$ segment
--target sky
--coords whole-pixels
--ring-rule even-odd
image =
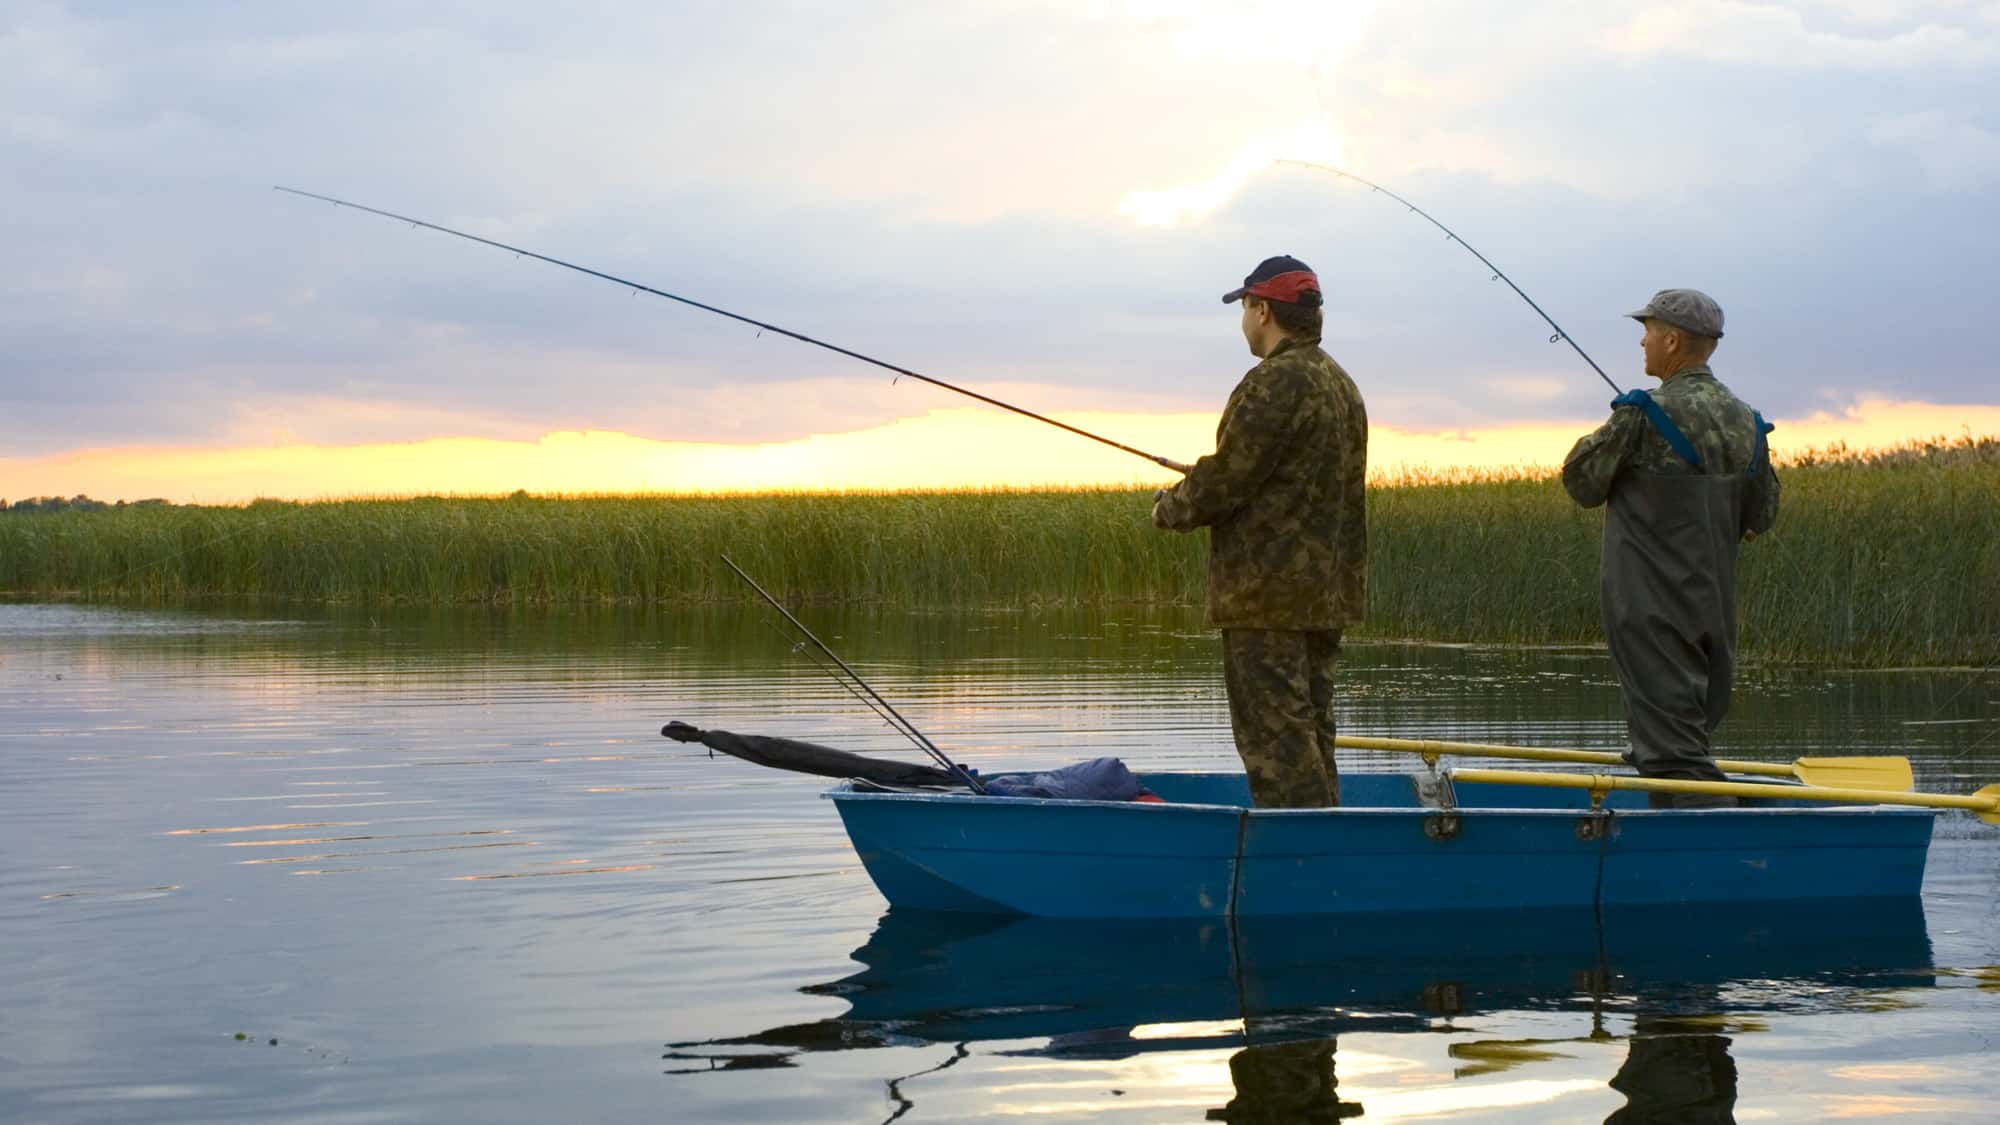
[[[804,332],[1184,460],[1207,450],[1226,393],[1252,362],[1223,293],[1265,255],[1292,252],[1317,268],[1327,293],[1326,344],[1365,393],[1378,467],[1550,463],[1604,414],[1610,389],[1480,262],[1389,198],[1285,158],[1336,164],[1415,201],[1505,270],[1621,385],[1644,384],[1631,310],[1662,286],[1702,287],[1729,317],[1717,373],[1780,425],[1776,447],[2000,431],[2000,373],[1983,332],[2000,279],[2000,0],[1600,3],[568,3],[0,3],[0,439],[0,494],[192,499],[486,491],[587,491],[1049,483],[1153,479],[1147,463],[770,333],[475,244],[270,190],[280,184],[351,199],[547,253]]]

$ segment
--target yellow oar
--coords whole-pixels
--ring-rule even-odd
[[[1808,785],[1886,791],[1908,791],[1914,787],[1913,771],[1908,759],[1898,757],[1799,758],[1789,764],[1720,760],[1714,764],[1724,772],[1792,778]],[[1536,761],[1567,762],[1618,766],[1627,764],[1620,754],[1606,752],[1425,740],[1339,736],[1335,743],[1342,748],[1414,753],[1428,756],[1449,755],[1484,756]]]
[[[1686,793],[1772,799],[1823,801],[1847,804],[1890,804],[1937,808],[1964,809],[1975,813],[1985,823],[2000,824],[2000,784],[1989,785],[1971,795],[1894,793],[1878,790],[1808,786],[1780,786],[1742,782],[1711,782],[1599,774],[1548,773],[1510,770],[1456,769],[1449,772],[1454,781],[1586,789],[1598,792],[1621,790],[1668,793]]]

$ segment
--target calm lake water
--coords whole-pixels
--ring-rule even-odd
[[[1953,812],[1940,819],[1922,901],[1906,910],[1740,913],[1688,923],[1514,916],[1386,927],[1092,926],[890,915],[855,859],[818,779],[771,772],[660,739],[667,719],[914,759],[914,751],[792,648],[763,612],[258,614],[0,605],[0,1120],[23,1122],[1065,1121],[1608,1120],[1991,1120],[2000,1085],[2000,831]],[[1182,613],[869,614],[807,608],[804,618],[941,746],[988,772],[1117,754],[1139,768],[1233,768],[1215,641]],[[1729,753],[1780,760],[1816,753],[1907,753],[1924,789],[1962,791],[2000,779],[2000,672],[1750,669],[1725,733]],[[1349,732],[1614,748],[1620,733],[1616,689],[1602,652],[1353,644],[1341,724]],[[1386,756],[1355,755],[1351,770],[1409,768]]]

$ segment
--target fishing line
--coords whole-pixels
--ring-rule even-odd
[[[819,339],[768,322],[550,256],[414,218],[312,192],[274,185],[274,190],[361,211],[487,245],[630,288],[634,294],[644,292],[778,334],[930,384],[1055,427],[1145,459],[1163,467],[1185,472],[1179,463],[922,373]]]
[[[1996,735],[2000,735],[2000,725],[1997,725],[1974,743],[1964,748],[1945,761],[1954,763],[1968,756],[1973,752],[1981,748],[1987,743],[1993,740]],[[1994,722],[2000,723],[2000,719],[1995,719]]]
[[[1965,680],[1941,702],[1931,709],[1930,714],[1932,721],[1943,715],[1951,706],[1973,686],[1984,682],[1986,676],[2000,666],[2000,654],[1996,654],[1982,666],[1969,672]],[[1971,721],[1989,721],[1996,724],[1992,729],[1972,743],[1943,758],[1943,764],[1954,764],[1979,749],[2000,734],[2000,716],[1993,716],[1988,719]],[[1996,634],[1991,639],[2000,643],[2000,634]]]
[[[2000,655],[1996,655],[1984,665],[1970,673],[1967,679],[1942,702],[1935,707],[1935,714],[1941,714],[1975,683],[1979,682],[1989,672],[2000,666]],[[1995,633],[1989,639],[2000,646],[2000,633]]]
[[[1622,390],[1603,370],[1560,326],[1509,277],[1480,252],[1435,218],[1403,197],[1382,186],[1329,165],[1294,159],[1282,159],[1275,162],[1319,170],[1353,181],[1397,201],[1442,231],[1448,239],[1464,248],[1492,271],[1491,279],[1505,282],[1524,301],[1553,329],[1554,333],[1549,339],[1549,343],[1566,342],[1615,393],[1622,394]]]
[[[1986,721],[1994,724],[1988,732],[1943,760],[1948,764],[1954,764],[1980,749],[2000,735],[2000,716],[1990,716]],[[1971,684],[1980,680],[2000,662],[2000,657],[1996,657],[1987,666],[1972,674],[1964,685],[1947,700],[1947,704],[1955,700]],[[1943,714],[1943,706],[1935,713]]]

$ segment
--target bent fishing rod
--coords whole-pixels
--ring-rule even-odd
[[[761,598],[780,614],[814,646],[834,662],[866,695],[863,699],[896,730],[910,740],[947,771],[957,776],[975,793],[984,794],[986,787],[967,770],[955,762],[903,716],[821,640],[746,572],[725,555],[720,559]],[[855,689],[842,680],[852,693]]]
[[[1555,331],[1549,342],[1565,341],[1616,394],[1623,394],[1622,390],[1560,326],[1509,277],[1474,247],[1431,215],[1401,196],[1378,184],[1329,165],[1294,159],[1283,159],[1276,162],[1323,171],[1365,186],[1398,202],[1442,231],[1448,239],[1463,247],[1492,271],[1492,279],[1503,281]]]
[[[644,292],[784,336],[921,381],[1058,428],[1183,473],[1185,465],[931,376],[768,322],[547,255],[419,219],[312,192],[275,185],[274,190],[345,207],[480,243],[627,287],[636,292]]]

